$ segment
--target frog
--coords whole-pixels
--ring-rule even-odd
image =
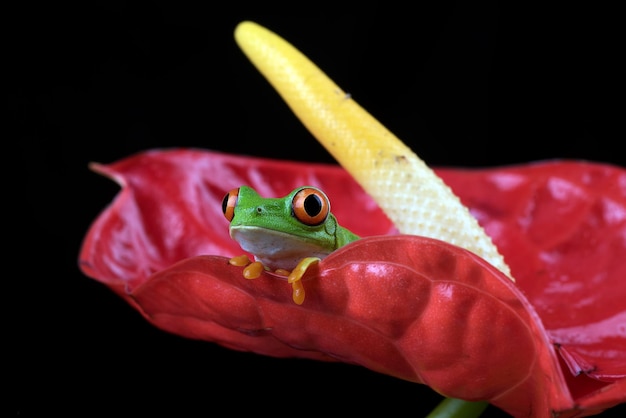
[[[313,186],[302,186],[294,189],[284,197],[274,198],[261,197],[254,188],[243,185],[229,191],[224,197],[222,203],[222,211],[229,224],[229,234],[243,250],[253,255],[254,262],[247,255],[237,256],[229,259],[230,265],[243,266],[243,278],[254,279],[260,277],[263,271],[269,271],[281,276],[287,277],[287,282],[292,285],[292,299],[298,305],[303,304],[305,297],[304,287],[301,280],[308,269],[336,250],[361,238],[345,227],[340,226],[336,218],[331,212],[329,198],[321,189]]]

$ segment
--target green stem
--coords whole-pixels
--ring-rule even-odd
[[[489,404],[483,401],[477,402],[472,402],[451,398],[445,398],[436,408],[431,411],[427,418],[475,418],[479,417]]]

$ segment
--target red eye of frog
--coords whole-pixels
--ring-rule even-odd
[[[306,225],[313,226],[319,225],[325,221],[330,211],[330,203],[326,195],[318,189],[310,187],[305,187],[298,191],[294,196],[292,202],[292,210],[294,215],[298,220]]]
[[[239,188],[235,188],[228,192],[224,197],[222,203],[222,210],[224,215],[229,222],[233,220],[234,214],[234,210],[237,203],[239,192]]]

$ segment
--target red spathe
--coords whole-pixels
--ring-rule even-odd
[[[428,385],[446,396],[470,400],[487,400],[515,416],[549,416],[553,411],[569,416],[595,414],[626,399],[626,169],[588,162],[556,161],[478,170],[442,169],[437,172],[471,210],[500,249],[517,280],[515,284],[482,259],[465,250],[434,239],[398,234],[388,218],[341,167],[243,157],[206,151],[178,149],[145,152],[109,165],[95,165],[96,170],[118,181],[123,190],[91,226],[81,250],[80,265],[85,274],[106,284],[136,307],[152,324],[182,336],[215,342],[231,348],[280,357],[291,356],[359,364],[377,371]],[[363,238],[332,253],[304,277],[306,297],[302,305],[293,304],[289,283],[267,272],[255,280],[244,280],[240,268],[228,265],[228,258],[243,252],[228,234],[228,224],[221,212],[221,200],[227,191],[240,185],[250,185],[263,196],[283,196],[299,185],[317,185],[329,195],[337,221]]]

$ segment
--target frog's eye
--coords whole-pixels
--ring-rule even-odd
[[[326,195],[321,191],[317,189],[308,187],[300,190],[294,195],[292,202],[292,208],[294,216],[301,222],[310,226],[315,226],[324,222],[330,212],[330,203]]]
[[[237,203],[239,191],[239,188],[235,188],[228,192],[224,197],[222,203],[222,210],[224,215],[229,222],[233,220],[235,207]]]

